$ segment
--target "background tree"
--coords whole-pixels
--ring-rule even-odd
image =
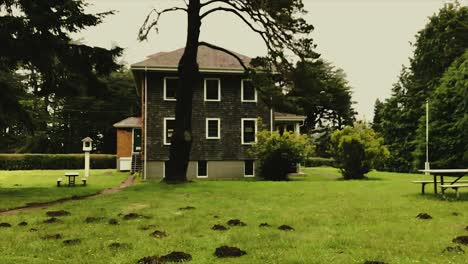
[[[383,139],[363,122],[356,122],[353,127],[347,125],[344,129],[335,131],[331,136],[332,148],[332,155],[339,167],[345,180],[352,179],[360,179],[364,178],[366,173],[373,169],[378,164],[383,162],[389,155],[389,151],[383,144]]]
[[[431,168],[464,168],[468,167],[468,50],[461,57],[454,61],[442,78],[440,84],[432,94],[430,100],[430,121],[429,125],[430,135],[430,143],[429,147],[430,153]],[[417,137],[417,148],[415,152],[415,167],[418,168],[424,167],[425,157],[425,119],[421,118]]]
[[[119,65],[115,63],[115,58],[121,54],[121,48],[116,48],[109,50],[84,45],[72,41],[70,34],[100,24],[103,18],[113,12],[94,14],[88,14],[84,12],[85,4],[83,0],[66,0],[46,1],[24,0],[0,0],[0,76],[17,75],[26,77],[23,83],[28,91],[37,98],[33,103],[34,113],[42,113],[47,114],[50,105],[66,96],[89,95],[94,95],[99,92],[102,85],[99,80],[99,76],[104,76],[119,68]],[[0,123],[2,129],[6,129],[9,119],[5,118],[5,114],[21,113],[23,124],[29,126],[33,125],[24,114],[26,110],[18,103],[21,95],[11,82],[2,82],[0,88],[0,94],[8,96],[0,96],[0,108],[3,112]],[[38,124],[42,129],[47,123]]]
[[[314,62],[308,61],[298,62],[293,72],[293,84],[290,91],[283,99],[283,109],[280,105],[280,110],[304,115],[307,117],[302,132],[309,134],[312,136],[316,149],[316,155],[323,157],[330,157],[330,136],[335,130],[340,129],[347,125],[352,125],[355,118],[356,112],[353,107],[352,95],[351,88],[346,80],[346,76],[343,70],[335,67],[331,64],[321,59]]]
[[[113,13],[88,14],[84,10],[87,4],[82,0],[37,1],[31,0],[2,0],[0,4],[0,129],[3,144],[0,148],[1,152],[25,152],[60,153],[81,152],[79,140],[88,135],[95,139],[100,152],[114,153],[115,149],[113,141],[116,133],[111,133],[112,123],[137,112],[138,106],[131,76],[128,71],[117,71],[122,67],[114,61],[121,53],[122,49],[116,47],[110,50],[88,46],[78,41],[73,41],[69,35],[101,23],[103,18]]]
[[[374,122],[374,125],[379,127],[392,156],[386,165],[387,169],[395,171],[409,171],[415,169],[414,154],[417,144],[417,133],[419,121],[424,115],[424,104],[439,85],[441,77],[455,59],[461,56],[468,47],[468,7],[462,6],[457,2],[453,4],[447,4],[436,14],[431,17],[429,23],[416,36],[415,51],[408,68],[403,68],[398,81],[392,89],[392,96],[385,101],[381,111],[382,115],[379,122]]]
[[[30,116],[34,116],[33,124],[36,129],[34,135],[26,134],[24,127],[19,124],[15,126],[10,125],[7,133],[4,129],[5,139],[10,139],[11,143],[3,148],[1,152],[38,153],[82,153],[80,139],[89,136],[94,139],[95,153],[115,153],[116,145],[116,132],[112,125],[124,118],[131,116],[137,116],[141,113],[140,108],[140,99],[136,92],[132,75],[129,70],[124,69],[113,73],[109,76],[99,79],[103,86],[98,96],[69,96],[50,102],[47,111],[35,112],[34,109],[43,109],[42,101],[32,94],[25,93],[21,98],[20,103]],[[48,124],[44,127],[39,125],[43,123]],[[39,101],[35,107],[32,105]]]
[[[309,132],[327,127],[334,129],[340,129],[347,125],[352,125],[356,113],[352,106],[353,106],[351,89],[346,79],[346,75],[342,69],[336,68],[329,63],[322,60],[319,60],[314,62],[304,61],[297,63],[295,70],[293,72],[293,84],[291,90],[287,95],[287,99],[292,102],[292,106],[289,110],[293,112],[304,113],[307,117],[304,128]]]
[[[257,0],[246,1],[240,0],[188,0],[185,7],[177,6],[160,11],[152,10],[148,16],[140,31],[140,39],[146,39],[150,30],[157,27],[159,19],[164,13],[179,11],[186,12],[188,25],[185,49],[178,66],[179,84],[177,91],[178,95],[175,112],[175,130],[171,142],[169,162],[166,171],[165,182],[181,182],[185,181],[192,141],[192,101],[193,93],[192,84],[200,82],[199,68],[197,62],[198,47],[202,45],[223,51],[235,57],[236,55],[222,48],[199,40],[202,20],[211,14],[222,12],[235,16],[244,22],[248,27],[262,38],[269,52],[269,57],[255,60],[255,66],[263,66],[263,70],[270,69],[274,66],[276,70],[286,76],[292,67],[292,63],[287,60],[286,52],[291,52],[303,60],[307,58],[318,58],[317,54],[311,50],[315,47],[312,40],[308,35],[314,28],[299,16],[306,12],[302,0],[271,1]],[[243,65],[242,60],[238,61]]]

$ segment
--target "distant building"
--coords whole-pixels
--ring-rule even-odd
[[[245,75],[243,68],[235,58],[221,51],[202,46],[198,50],[198,62],[202,78],[201,82],[194,85],[192,124],[193,141],[187,176],[191,178],[235,178],[255,176],[255,159],[248,154],[248,150],[256,140],[256,134],[259,129],[259,118],[264,126],[271,130],[276,129],[298,132],[306,117],[275,112],[263,103],[255,88]],[[145,169],[143,170],[147,179],[165,177],[165,165],[169,157],[169,149],[174,127],[177,78],[177,67],[184,50],[179,49],[171,52],[161,52],[149,56],[147,60],[131,65],[137,86],[142,95],[142,119],[139,123],[133,118],[124,120],[114,125],[120,130],[121,138],[117,151],[120,164],[119,169],[128,168],[129,154],[141,153]],[[132,141],[132,147],[124,147],[123,144],[130,144],[129,138],[134,138],[137,127],[132,126],[141,123],[143,144],[138,146]],[[237,53],[247,66],[250,62],[251,58]],[[134,137],[129,137],[131,130]],[[142,148],[137,152],[136,147]]]

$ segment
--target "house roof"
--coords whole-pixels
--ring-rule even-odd
[[[274,115],[274,120],[277,121],[305,121],[306,117],[306,116],[297,115],[289,113],[275,112]]]
[[[118,122],[113,125],[116,128],[141,128],[142,124],[141,119],[141,117],[129,117],[125,119]]]
[[[222,72],[243,73],[244,69],[237,59],[229,54],[219,50],[204,46],[199,46],[197,59],[199,66],[201,72]],[[147,69],[149,70],[172,71],[177,71],[177,67],[185,49],[181,48],[170,52],[159,52],[148,56],[146,60],[131,65],[132,70],[143,70]],[[230,51],[235,54],[243,61],[246,66],[249,66],[251,59],[250,57]]]

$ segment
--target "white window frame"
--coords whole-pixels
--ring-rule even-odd
[[[208,178],[209,172],[209,163],[210,162],[206,161],[206,175],[204,176],[199,176],[198,173],[198,162],[200,161],[197,161],[196,170],[196,177],[199,178]]]
[[[206,127],[205,125],[206,131],[206,139],[220,139],[221,137],[221,119],[219,118],[206,118]],[[217,121],[218,123],[218,136],[216,137],[210,137],[209,134],[209,121]]]
[[[221,79],[219,78],[204,78],[204,101],[211,102],[217,102],[221,101]],[[218,82],[218,98],[216,99],[207,99],[207,81],[209,81],[210,80],[217,80]]]
[[[252,145],[257,142],[258,123],[257,120],[258,122],[257,118],[242,118],[241,121],[241,141],[242,145]],[[254,121],[255,123],[255,138],[254,142],[245,142],[244,139],[244,121]]]
[[[167,98],[166,93],[167,89],[167,85],[166,80],[171,79],[180,79],[177,77],[164,77],[163,91],[163,95],[164,101],[177,101],[177,99],[175,98]]]
[[[175,118],[173,117],[168,117],[163,119],[163,141],[164,145],[171,145],[171,142],[166,142],[167,136],[167,122],[165,121],[170,120],[175,120]]]
[[[255,102],[256,104],[257,100],[257,91],[254,87],[254,97],[256,97],[252,100],[244,100],[244,82],[247,81],[251,81],[251,79],[242,79],[241,82],[241,102]]]
[[[253,166],[253,175],[247,175],[246,172],[246,162],[249,161],[251,161],[249,160],[244,160],[244,177],[247,178],[251,178],[255,177],[255,160],[252,160],[251,159]]]

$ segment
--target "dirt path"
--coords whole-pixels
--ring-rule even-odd
[[[31,211],[37,209],[44,209],[56,205],[61,204],[72,201],[90,199],[117,193],[128,187],[133,185],[135,180],[135,176],[130,176],[118,186],[113,188],[109,188],[94,194],[87,195],[81,196],[74,196],[53,201],[48,202],[32,203],[28,203],[27,205],[23,206],[2,211],[0,211],[0,216],[9,215],[15,214],[19,212],[24,212]]]

